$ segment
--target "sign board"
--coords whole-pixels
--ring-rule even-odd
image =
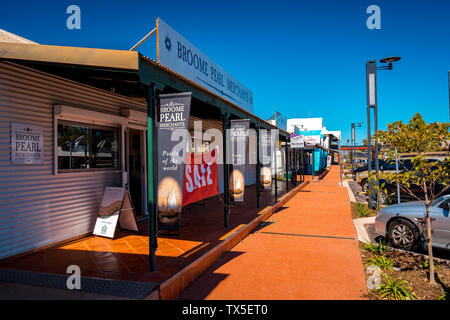
[[[305,137],[302,135],[291,135],[290,139],[291,141],[291,148],[305,148]]]
[[[43,163],[44,138],[43,131],[43,127],[41,126],[17,123],[11,122],[11,160],[12,164],[39,164]]]
[[[162,94],[156,96],[157,115],[159,115],[157,123],[157,156],[157,175],[158,179],[157,192],[158,228],[159,231],[170,231],[179,232],[182,207],[185,157],[186,153],[184,147],[189,141],[188,125],[189,121],[191,101],[191,92],[186,93]],[[172,137],[175,129],[182,135],[173,141]]]
[[[191,159],[190,163],[185,164],[184,186],[183,191],[183,206],[214,196],[219,194],[218,175],[218,169],[217,162],[213,160],[216,154],[216,150],[212,150],[211,152],[200,154],[199,155],[203,157],[201,163],[196,163],[194,157],[198,155],[189,154],[186,156]]]
[[[93,234],[110,238],[114,238],[114,237],[118,221],[121,229],[133,231],[139,231],[131,201],[128,191],[124,188],[120,187],[107,187],[105,190],[94,229]]]
[[[157,59],[159,63],[169,68],[210,91],[252,113],[253,113],[253,93],[232,77],[223,69],[215,63],[161,19],[157,18]]]

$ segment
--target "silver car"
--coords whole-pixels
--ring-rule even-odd
[[[375,221],[375,228],[377,234],[387,238],[392,246],[407,250],[412,250],[416,248],[425,248],[426,244],[426,216],[425,205],[418,201],[391,205],[384,208],[377,214]],[[435,247],[450,250],[450,219],[449,215],[450,195],[446,195],[436,199],[430,207],[430,212],[432,235],[432,246]]]

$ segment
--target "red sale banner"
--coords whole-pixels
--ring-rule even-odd
[[[183,191],[183,198],[182,205],[184,206],[216,195],[219,193],[218,178],[218,172],[217,163],[213,160],[217,151],[214,150],[208,153],[203,153],[202,162],[200,165],[199,157],[202,155],[196,154],[194,163],[194,154],[188,154],[187,158],[192,158],[189,165],[186,160],[185,169]]]

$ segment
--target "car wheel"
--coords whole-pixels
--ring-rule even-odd
[[[363,193],[364,192],[368,192],[369,187],[369,183],[368,180],[364,180],[361,185]]]
[[[405,219],[397,219],[389,224],[388,232],[389,240],[392,246],[398,248],[406,250],[414,250],[417,246],[419,238],[419,232],[415,225],[409,221]]]
[[[384,191],[380,191],[379,194],[379,203],[382,205],[386,205],[390,204],[390,199]]]

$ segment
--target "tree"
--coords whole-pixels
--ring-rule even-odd
[[[425,205],[426,210],[427,246],[429,258],[429,277],[430,283],[435,283],[432,246],[431,221],[429,211],[432,202],[448,189],[450,185],[450,157],[441,162],[427,160],[425,156],[425,152],[431,152],[448,150],[450,137],[448,124],[436,123],[426,123],[420,114],[416,113],[407,124],[398,121],[388,125],[387,130],[377,132],[374,137],[382,144],[384,153],[388,161],[395,160],[395,149],[400,153],[413,153],[415,155],[412,161],[413,166],[411,170],[403,170],[398,173],[388,173],[382,177],[390,183],[398,183],[403,190]],[[413,185],[422,189],[425,199],[420,198],[411,190]],[[373,177],[375,180],[380,178]]]
[[[363,144],[364,146],[368,146],[368,142],[367,138],[364,138],[363,140]]]

